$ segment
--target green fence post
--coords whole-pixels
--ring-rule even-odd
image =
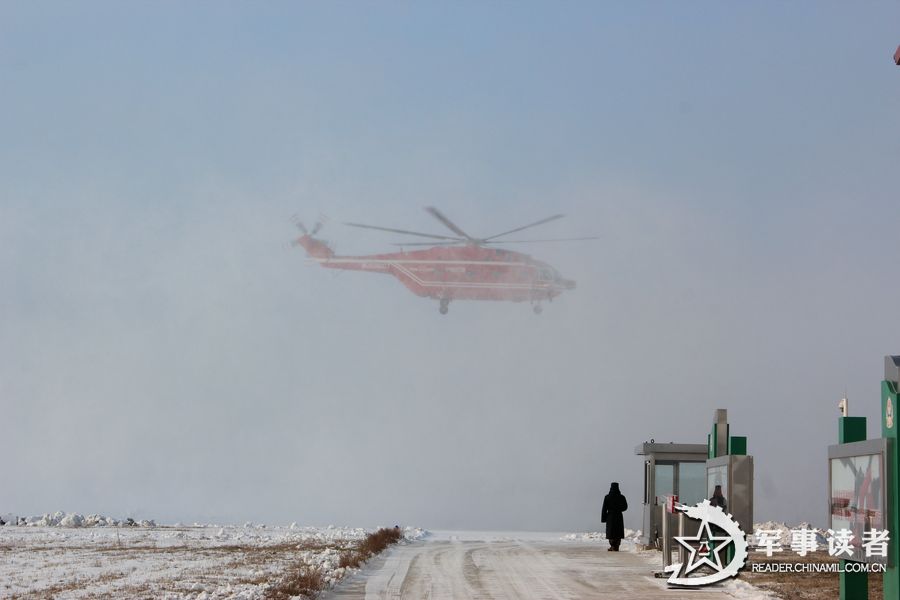
[[[840,600],[868,600],[868,573],[862,572],[843,572],[847,561],[840,561],[842,571],[839,576]],[[842,444],[866,440],[866,417],[839,417],[838,442]]]
[[[900,357],[887,356],[886,360],[885,379],[882,383],[882,436],[894,440],[889,447],[885,473],[888,496],[888,503],[885,509],[885,527],[889,532],[888,566],[883,575],[884,599],[893,599],[900,598],[900,569],[898,569],[898,526],[900,526],[900,496],[898,492],[900,462],[898,460],[898,421],[896,413],[898,402],[898,381],[892,381],[897,375],[889,373],[891,364]]]

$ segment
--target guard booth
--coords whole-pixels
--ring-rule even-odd
[[[706,497],[707,476],[706,463],[708,456],[708,444],[658,443],[652,440],[636,446],[635,453],[644,457],[644,487],[641,544],[646,547],[662,547],[659,540],[662,529],[662,508],[669,496],[677,496],[680,504],[696,504]]]

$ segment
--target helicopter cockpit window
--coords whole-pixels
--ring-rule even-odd
[[[543,281],[552,281],[554,278],[552,269],[545,269],[540,269],[540,279]]]

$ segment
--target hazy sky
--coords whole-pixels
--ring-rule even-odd
[[[598,529],[601,496],[616,479],[631,501],[627,524],[639,523],[642,465],[633,448],[643,440],[704,442],[716,407],[728,408],[733,433],[747,435],[756,461],[756,519],[825,522],[826,446],[837,441],[837,402],[845,392],[876,436],[884,354],[900,352],[900,285],[895,266],[900,227],[900,70],[890,59],[900,39],[898,3],[366,3],[2,2],[0,17],[0,513],[34,514],[62,510],[178,521],[256,521],[362,525],[404,523],[432,528]],[[288,218],[331,218],[321,233],[341,253],[385,252],[398,236],[343,227],[345,220],[439,232],[422,206],[437,205],[471,234],[487,236],[561,211],[569,217],[543,227],[540,236],[600,235],[602,240],[525,249],[579,283],[537,316],[525,304],[454,302],[447,317],[385,275],[326,272],[285,244],[296,234]]]

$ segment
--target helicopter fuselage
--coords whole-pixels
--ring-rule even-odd
[[[476,245],[437,247],[413,251],[363,256],[337,256],[320,240],[304,235],[296,241],[306,249],[310,259],[327,268],[382,273],[392,275],[416,295],[440,300],[443,307],[452,300],[490,300],[520,302],[538,302],[552,299],[566,290],[574,289],[575,282],[564,278],[551,266],[522,253],[496,248],[488,248]]]

